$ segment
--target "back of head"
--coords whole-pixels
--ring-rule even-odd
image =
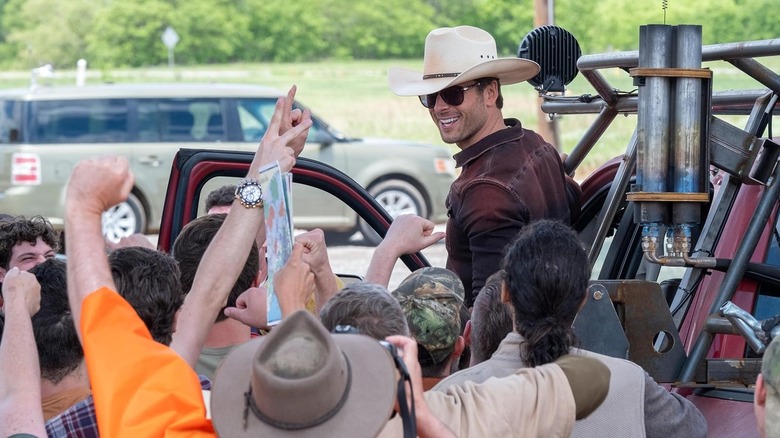
[[[567,353],[574,343],[574,336],[571,326],[585,296],[589,277],[589,264],[586,252],[576,233],[568,226],[556,221],[541,220],[532,223],[523,228],[516,239],[506,251],[501,267],[505,272],[505,284],[513,306],[516,331],[525,338],[524,350],[526,362],[532,366],[548,363]]]
[[[512,331],[512,319],[508,308],[501,300],[501,286],[504,279],[504,272],[500,270],[489,277],[475,300],[472,311],[471,324],[471,366],[490,358],[506,335]]]
[[[18,244],[23,242],[27,242],[34,245],[39,237],[55,251],[59,251],[59,233],[55,231],[51,224],[46,218],[39,216],[35,216],[29,219],[22,216],[0,219],[0,268],[6,269],[10,269],[9,264],[13,247]]]
[[[126,247],[113,251],[108,258],[111,271],[118,293],[126,299],[146,325],[155,340],[166,345],[171,343],[176,313],[182,305],[184,296],[179,277],[179,271],[175,260],[165,253],[142,247]]]
[[[392,335],[400,335],[409,336],[409,330],[405,316],[398,302],[385,287],[377,284],[364,282],[356,282],[347,285],[328,300],[321,310],[320,317],[322,323],[331,333],[338,325],[347,326],[352,326],[362,334],[381,340]]]
[[[205,211],[208,213],[213,207],[230,207],[235,199],[235,194],[236,186],[231,184],[222,186],[210,192],[207,197],[205,203]]]
[[[55,259],[50,259],[31,269],[41,287],[40,309],[32,318],[33,329],[39,358],[41,377],[56,384],[79,367],[83,360],[84,354],[77,334],[68,300],[65,262]]]
[[[439,377],[444,369],[461,333],[460,313],[463,302],[464,288],[457,275],[446,269],[433,267],[419,269],[406,278],[392,293],[399,302],[407,320],[411,334],[418,344],[418,358],[425,377]]]
[[[227,214],[211,214],[197,218],[185,226],[174,242],[172,254],[179,266],[181,273],[181,284],[186,294],[191,290],[194,278],[203,256],[206,250],[224,222]],[[235,307],[238,296],[251,287],[258,274],[259,254],[256,244],[253,244],[248,257],[238,278],[232,288],[225,307]],[[215,322],[223,321],[227,318],[221,310]],[[219,269],[219,267],[210,267],[214,269]]]

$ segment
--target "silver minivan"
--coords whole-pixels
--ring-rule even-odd
[[[59,228],[63,227],[64,187],[73,166],[82,158],[100,155],[123,155],[129,158],[136,181],[130,198],[104,215],[104,233],[111,241],[136,232],[154,233],[158,230],[172,158],[180,148],[254,150],[264,133],[274,109],[277,98],[285,94],[279,90],[254,85],[178,84],[139,84],[72,87],[46,87],[0,90],[0,212],[17,215],[43,215]],[[446,221],[445,196],[455,176],[454,163],[446,147],[393,140],[348,138],[313,115],[313,124],[302,155],[332,165],[347,174],[369,191],[392,216],[411,212],[438,222]],[[353,233],[361,229],[361,224],[353,212],[343,204],[324,199],[321,192],[296,188],[293,194],[295,227],[304,229],[321,228],[327,231]]]

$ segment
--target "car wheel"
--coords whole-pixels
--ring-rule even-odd
[[[146,231],[146,213],[143,205],[137,197],[131,193],[126,201],[115,206],[103,213],[102,218],[102,231],[105,238],[112,242],[117,242],[123,237],[131,235],[135,233],[142,233]]]
[[[372,186],[368,191],[389,214],[393,218],[405,214],[414,214],[422,217],[427,218],[428,214],[427,206],[423,196],[417,188],[408,182],[401,180],[386,180]],[[366,243],[372,245],[378,245],[383,239],[364,221],[360,219],[359,228]]]

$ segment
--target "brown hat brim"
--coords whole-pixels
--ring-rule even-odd
[[[536,62],[530,60],[518,58],[501,58],[478,64],[455,77],[434,78],[424,79],[421,72],[400,68],[389,68],[388,73],[388,83],[392,92],[401,96],[419,96],[434,93],[450,86],[486,77],[497,77],[502,85],[507,85],[526,81],[539,74],[540,68]]]
[[[211,412],[213,425],[220,436],[232,437],[281,436],[308,437],[348,436],[375,436],[381,431],[391,414],[396,394],[396,370],[388,351],[374,339],[363,335],[339,334],[332,337],[350,363],[352,378],[349,394],[343,406],[335,415],[319,425],[307,429],[285,430],[275,427],[260,420],[250,411],[244,428],[245,391],[249,390],[252,362],[259,346],[264,340],[262,336],[239,346],[226,357],[216,372],[211,395]]]

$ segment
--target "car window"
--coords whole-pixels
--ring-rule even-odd
[[[16,101],[10,100],[0,100],[0,143],[9,143],[19,141],[19,131],[20,125],[18,116],[19,112],[18,109],[20,105]]]
[[[244,141],[249,142],[256,142],[260,140],[264,134],[272,116],[276,105],[276,99],[241,99],[237,100],[238,113]],[[320,138],[319,131],[322,129],[315,120],[308,134],[307,141],[313,141],[313,139]],[[301,108],[296,104],[295,108]]]
[[[127,99],[94,99],[92,100],[72,100],[38,101],[32,102],[32,135],[30,141],[34,143],[77,143],[119,142],[128,141]]]
[[[219,99],[152,99],[138,101],[139,141],[144,142],[204,142],[227,141],[221,107]]]

